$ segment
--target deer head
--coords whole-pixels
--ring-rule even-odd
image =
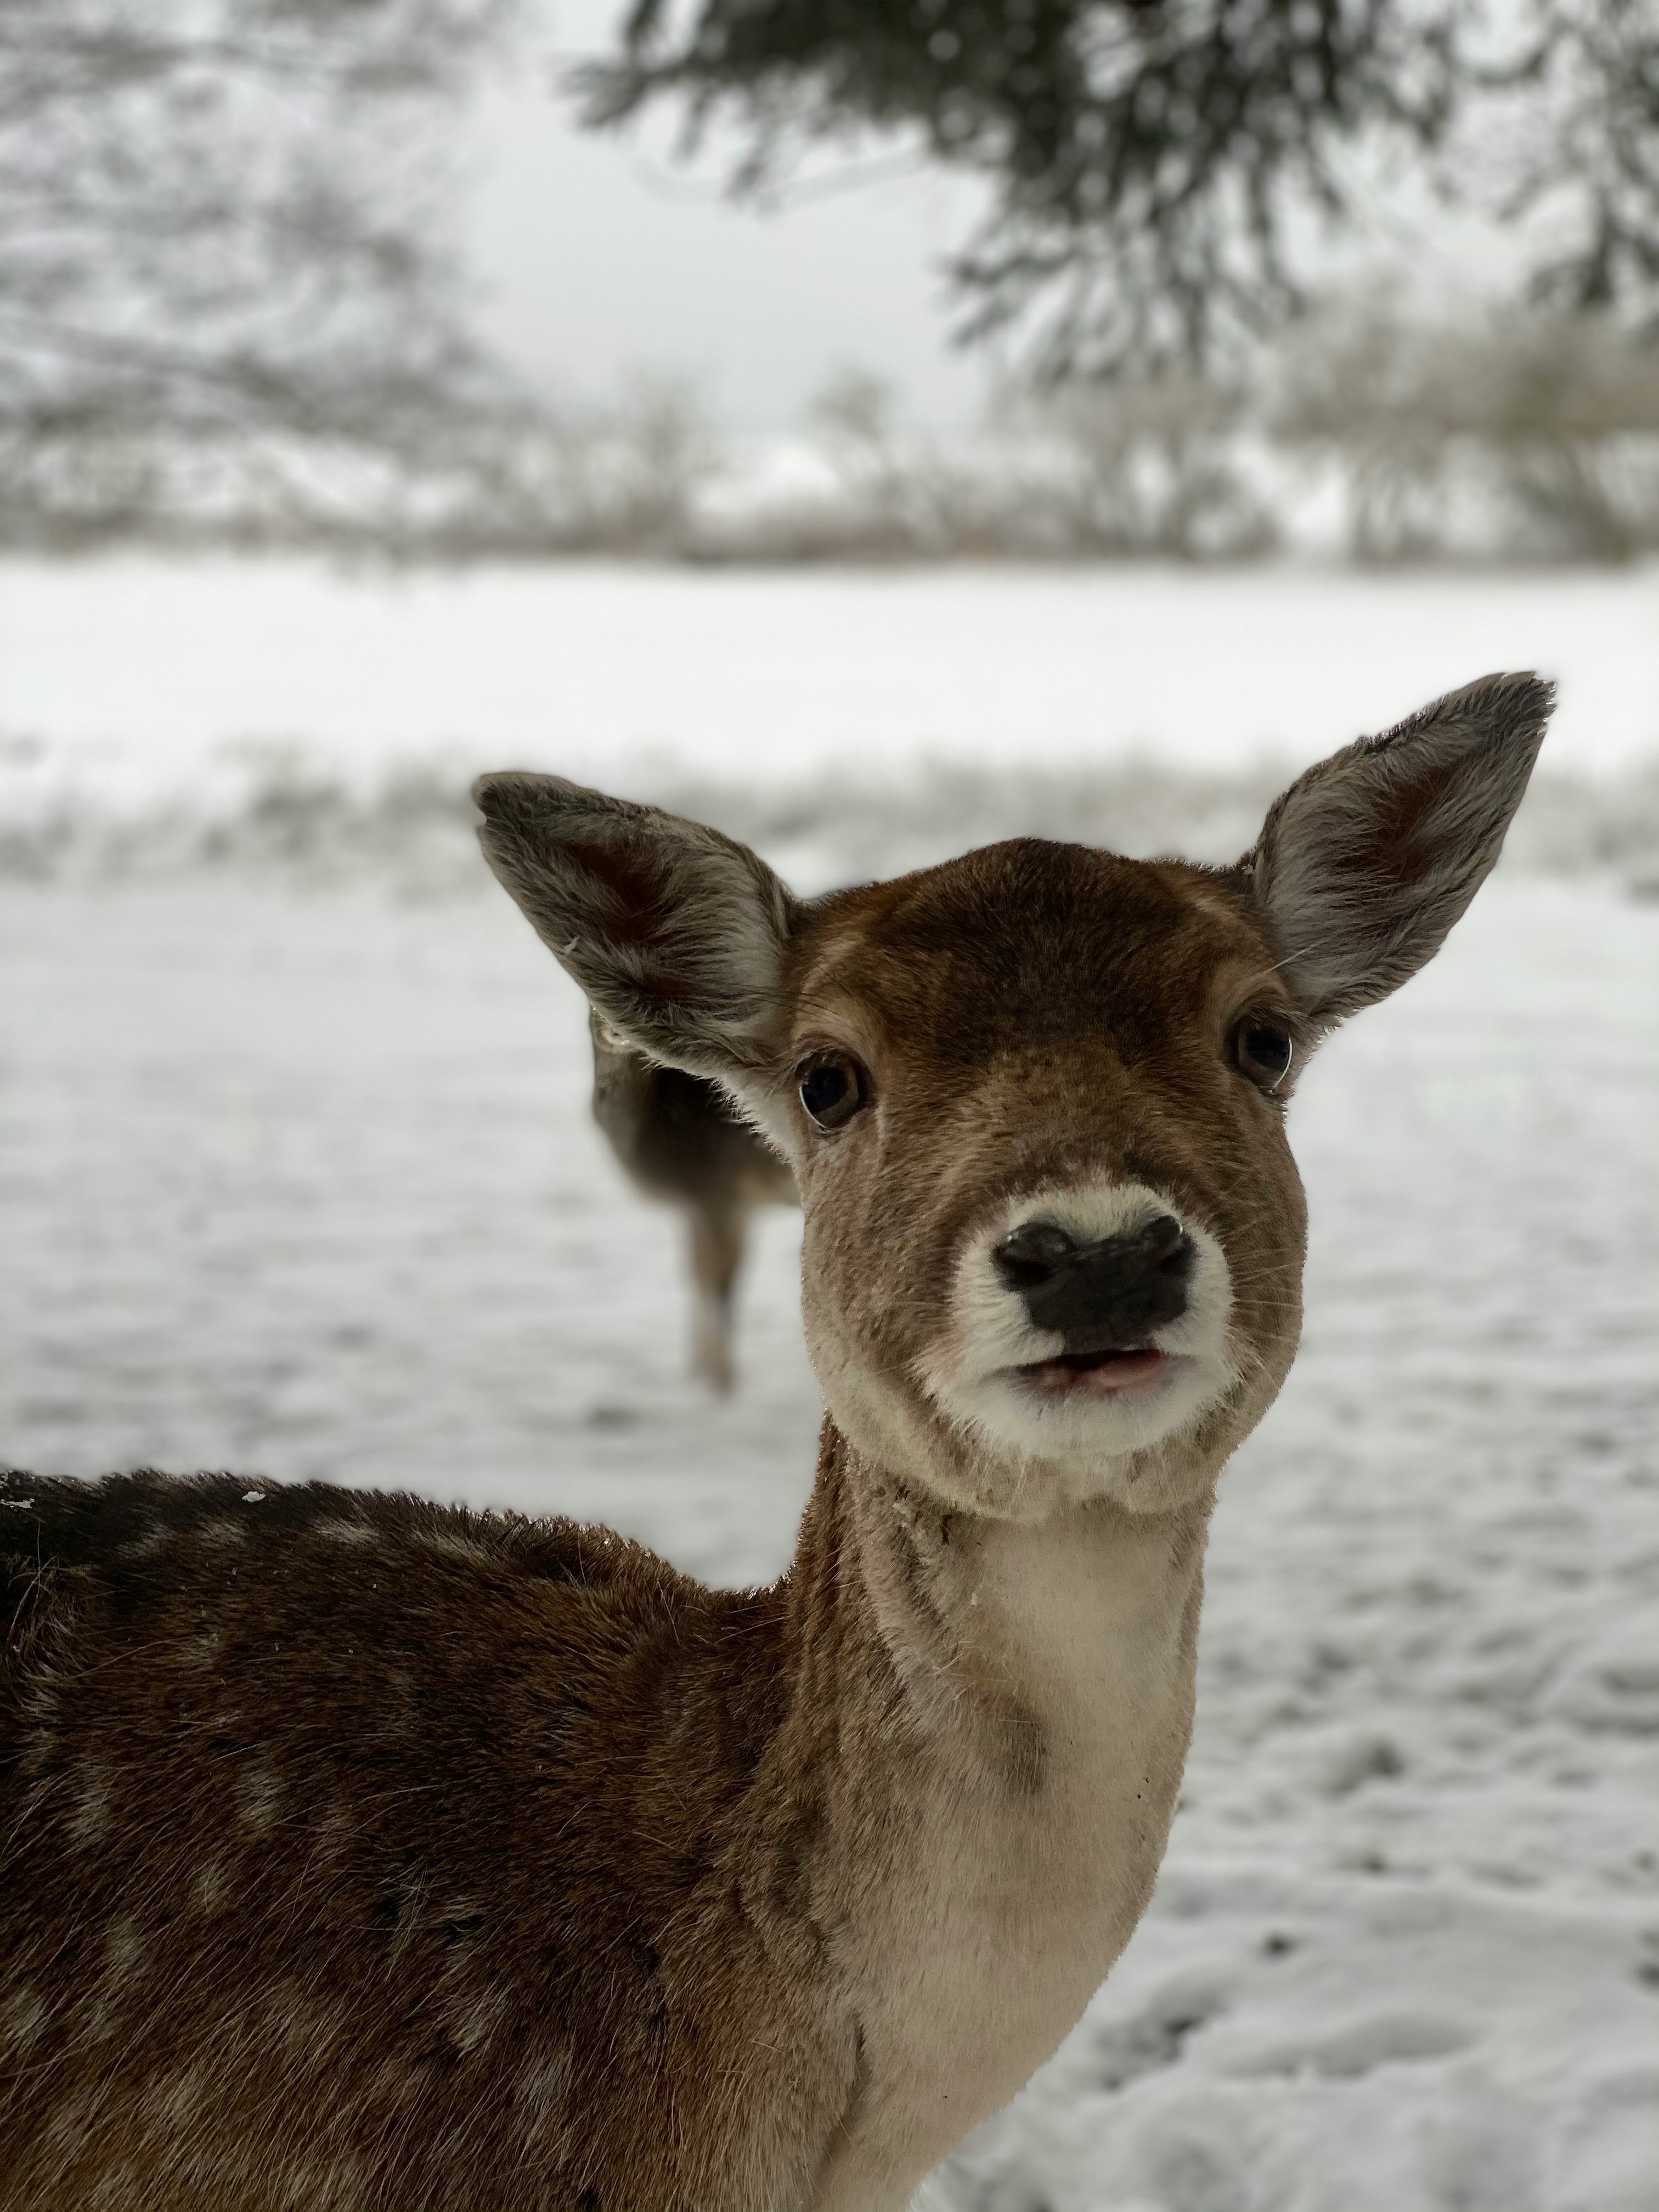
[[[805,1206],[804,1322],[830,1415],[858,1452],[954,1508],[1018,1521],[1103,1497],[1138,1515],[1197,1499],[1278,1393],[1297,1343],[1305,1207],[1285,1131],[1285,1108],[1311,1051],[1334,1024],[1395,990],[1432,956],[1492,866],[1528,777],[1553,702],[1549,686],[1526,674],[1486,678],[1312,768],[1277,800],[1251,853],[1219,871],[1022,837],[896,880],[799,902],[756,854],[712,830],[541,775],[493,774],[475,787],[489,865],[607,1024],[653,1059],[718,1081],[793,1167]]]

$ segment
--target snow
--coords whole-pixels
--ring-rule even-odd
[[[190,788],[252,748],[292,745],[368,778],[423,753],[470,764],[547,766],[587,780],[637,781],[669,764],[729,779],[876,771],[929,752],[979,764],[1094,763],[1141,752],[1167,768],[1238,768],[1265,753],[1298,763],[1491,669],[1534,666],[1560,679],[1563,702],[1550,744],[1557,769],[1604,775],[1659,748],[1659,568],[1498,575],[1099,568],[698,572],[592,565],[405,571],[281,559],[235,563],[116,555],[77,565],[0,560],[0,729],[11,741],[11,774],[139,800]]]
[[[1313,1218],[1304,1349],[1279,1404],[1225,1476],[1212,1543],[1195,1738],[1169,1857],[1151,1911],[1087,2018],[1049,2069],[929,2185],[939,2212],[1659,2212],[1659,910],[1595,880],[1501,871],[1425,975],[1324,1047],[1291,1110]],[[114,881],[0,882],[0,1462],[81,1474],[139,1463],[234,1467],[253,1487],[312,1475],[609,1521],[720,1583],[768,1577],[785,1561],[811,1469],[819,1403],[799,1333],[796,1218],[763,1216],[742,1302],[740,1395],[716,1404],[689,1381],[677,1224],[627,1190],[589,1120],[581,1006],[505,898],[362,878],[322,888],[223,867]],[[538,593],[586,643],[592,722],[625,758],[672,672],[613,665],[665,578],[610,579],[613,611],[585,632],[568,611],[592,576],[362,583],[384,617],[337,702],[296,642],[291,670],[228,585],[199,671],[167,689],[178,607],[130,630],[125,683],[27,626],[82,591],[88,640],[141,564],[104,563],[61,580],[5,572],[5,726],[69,739],[103,729],[148,790],[228,728],[233,692],[320,750],[514,738],[501,701],[537,691],[522,653]],[[889,696],[871,671],[909,650],[896,608],[929,605],[935,642],[948,627],[939,580],[675,579],[690,767],[762,775],[762,704],[799,641],[794,719],[820,742],[865,699],[890,762],[963,714],[967,750],[1012,758],[1023,726],[1064,734],[1092,642],[1030,676],[1030,723],[975,690],[970,577],[934,698]],[[1133,671],[1100,727],[1128,733],[1180,623],[1159,596],[1242,610],[1228,651],[1254,652],[1261,683],[1201,674],[1233,731],[1312,751],[1494,661],[1540,658],[1549,594],[1529,585],[1399,583],[1399,652],[1311,585],[1103,575],[1028,580],[1145,614]],[[1635,627],[1653,579],[1581,580],[1554,614],[1557,665],[1592,686],[1576,742],[1592,768],[1633,758],[1654,719],[1654,635]],[[500,632],[515,677],[472,663],[476,707],[463,717],[471,591],[520,610]],[[1332,608],[1318,732],[1311,673],[1271,659],[1317,604]],[[1195,673],[1170,690],[1171,756],[1202,767]],[[269,614],[325,589],[312,571],[270,568]],[[751,670],[734,642],[775,581],[797,625],[755,623]],[[550,722],[533,757],[563,762]]]

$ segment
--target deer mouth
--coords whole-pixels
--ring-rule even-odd
[[[1174,1357],[1151,1346],[1131,1349],[1113,1348],[1062,1354],[1044,1361],[1019,1366],[1013,1370],[1023,1383],[1047,1396],[1099,1398],[1160,1382],[1177,1363]]]

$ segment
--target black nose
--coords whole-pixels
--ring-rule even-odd
[[[1039,1219],[1024,1223],[996,1248],[992,1257],[1005,1280],[1021,1293],[1034,1327],[1061,1333],[1068,1353],[1140,1348],[1154,1329],[1179,1317],[1188,1308],[1188,1285],[1197,1251],[1193,1241],[1173,1216],[1162,1214],[1133,1232],[1081,1243],[1057,1224]]]

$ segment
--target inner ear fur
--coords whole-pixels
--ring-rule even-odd
[[[1490,675],[1443,697],[1380,736],[1362,738],[1309,770],[1276,800],[1243,867],[1279,940],[1283,978],[1317,1026],[1327,1027],[1395,991],[1434,955],[1492,867],[1529,778],[1554,701],[1553,686],[1529,672]]]
[[[616,799],[552,775],[507,770],[479,777],[471,793],[484,818],[478,835],[488,863],[542,939],[605,1019],[661,1061],[727,1081],[766,1069],[775,1048],[782,956],[798,908],[787,888],[754,853],[721,833],[649,806]]]

